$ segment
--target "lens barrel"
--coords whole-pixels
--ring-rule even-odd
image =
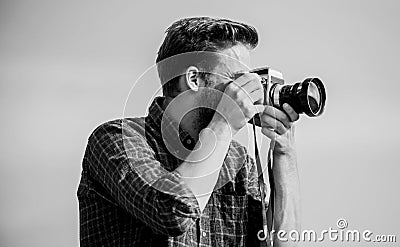
[[[282,108],[284,103],[288,103],[298,114],[304,113],[311,117],[315,117],[321,115],[324,110],[326,98],[326,94],[324,86],[322,82],[319,78],[307,78],[302,82],[296,83],[292,85],[273,84],[269,91],[270,100],[275,107]]]

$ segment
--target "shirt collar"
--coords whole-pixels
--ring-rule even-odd
[[[181,128],[180,124],[178,123],[169,116],[165,112],[163,108],[163,104],[165,100],[165,97],[156,97],[153,101],[149,108],[149,112],[147,117],[153,122],[155,128],[160,131],[160,134],[164,143],[165,143],[170,152],[185,153],[183,149],[191,150],[195,147],[195,142],[188,132]],[[169,149],[172,148],[172,150]]]

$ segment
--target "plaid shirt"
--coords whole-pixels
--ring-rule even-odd
[[[80,246],[141,246],[259,246],[260,242],[257,238],[257,233],[262,227],[261,203],[257,180],[257,170],[252,158],[248,155],[244,147],[235,141],[232,141],[220,172],[218,181],[203,212],[201,213],[196,199],[179,174],[175,170],[183,161],[171,152],[165,144],[162,137],[178,134],[180,140],[190,151],[195,144],[187,133],[179,128],[175,128],[161,107],[164,98],[158,97],[153,102],[146,117],[115,120],[103,124],[96,128],[90,136],[83,160],[81,179],[77,193],[79,201],[80,223]]]

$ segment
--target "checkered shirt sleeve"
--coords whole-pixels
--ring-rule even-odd
[[[99,182],[114,199],[117,204],[158,233],[171,236],[176,236],[185,232],[200,214],[200,212],[197,201],[191,191],[184,183],[180,175],[176,171],[169,172],[164,169],[156,158],[153,149],[149,146],[144,137],[132,128],[125,128],[122,138],[121,124],[116,123],[101,126],[93,132],[89,139],[88,148],[89,155],[85,155],[91,159],[87,163],[87,169],[94,179]],[[137,170],[145,167],[146,172],[138,174]],[[159,188],[170,188],[166,191]]]

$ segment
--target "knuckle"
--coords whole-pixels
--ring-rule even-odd
[[[253,116],[255,111],[254,106],[254,105],[249,102],[245,102],[244,105],[245,115],[249,117]]]
[[[252,114],[250,113],[252,113],[250,109],[248,108],[244,108],[243,113],[246,118],[250,118]]]
[[[247,79],[251,79],[256,73],[244,73],[245,78]]]
[[[234,99],[239,99],[241,96],[241,91],[239,88],[233,91],[233,95]]]
[[[267,129],[264,127],[262,127],[261,131],[264,135],[268,135]]]
[[[226,94],[230,94],[235,91],[234,90],[235,84],[234,83],[230,83],[227,87],[226,85],[225,92]]]
[[[279,124],[278,128],[281,134],[282,134],[286,133],[287,129],[286,128],[283,124]]]
[[[241,101],[243,107],[243,111],[248,112],[250,108],[248,102],[246,101]]]
[[[235,80],[238,85],[242,84],[243,83],[248,81],[249,80],[248,73],[244,73]]]
[[[248,74],[246,73],[241,73],[241,75],[238,79],[240,78],[242,80],[246,80],[248,78]]]
[[[248,73],[249,76],[251,76],[251,78],[256,79],[261,79],[261,78],[258,74],[253,72],[254,73]]]

